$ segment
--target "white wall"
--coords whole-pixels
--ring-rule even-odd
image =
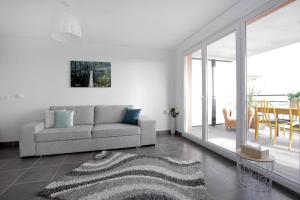
[[[169,129],[167,116],[163,114],[163,110],[167,108],[172,102],[170,98],[172,95],[172,68],[175,64],[174,59],[175,54],[172,52],[150,49],[122,47],[118,46],[104,46],[82,42],[74,44],[65,44],[63,45],[51,40],[47,41],[45,40],[22,38],[5,38],[1,37],[0,43],[0,142],[9,141],[17,141],[19,136],[20,127],[29,122],[42,119],[44,110],[51,105],[75,105],[106,104],[132,104],[143,109],[142,113],[150,116],[157,120],[157,130],[167,130]],[[103,89],[99,88],[70,88],[70,60],[99,61],[107,61],[112,63],[112,87]],[[26,96],[21,99],[13,98],[16,93],[21,93]],[[5,99],[4,96],[10,96],[10,99]]]

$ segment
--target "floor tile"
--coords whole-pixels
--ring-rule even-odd
[[[155,156],[164,155],[164,152],[159,148],[154,146],[150,146],[148,147],[141,147],[139,150],[139,154],[144,155],[150,155]]]
[[[62,177],[74,169],[80,166],[82,164],[78,163],[72,163],[70,164],[66,164],[59,166],[59,167],[55,175],[52,179],[53,180],[55,180]]]
[[[233,181],[238,183],[239,179],[238,181],[238,176],[237,167],[235,166],[231,166],[233,167],[227,167],[216,169],[219,171],[226,175],[226,176],[223,177],[229,181]]]
[[[158,156],[168,156],[180,160],[196,160],[200,161],[205,181],[209,195],[209,199],[221,200],[249,199],[258,200],[262,199],[271,200],[283,200],[300,199],[292,195],[278,187],[274,187],[271,193],[255,193],[240,186],[237,178],[236,163],[220,156],[184,138],[172,135],[165,134],[157,136],[157,145],[137,148],[118,149],[114,151],[129,153]],[[36,193],[41,190],[44,186],[52,181],[62,177],[88,160],[101,151],[83,153],[79,153],[60,155],[47,156],[40,158],[19,159],[18,148],[9,148],[0,153],[0,199],[33,199],[46,200],[43,198],[36,196]],[[9,187],[3,185],[7,185],[15,183]],[[1,196],[1,191],[3,192]]]
[[[7,190],[8,186],[1,186],[0,189],[0,197],[2,193],[3,193]]]
[[[38,160],[40,158],[26,158],[22,159],[15,159],[11,160],[6,164],[1,167],[0,170],[5,170],[20,169],[24,169],[32,167]]]
[[[10,161],[11,160],[0,160],[0,169],[2,167]]]
[[[202,160],[203,156],[203,154],[200,149],[189,143],[181,143],[177,144],[171,144],[161,145],[160,148],[165,152],[168,154],[175,155],[177,154],[179,157],[180,158],[187,160]]]
[[[42,191],[43,187],[48,183],[46,182],[36,182],[34,183],[20,184],[12,186],[5,191],[0,197],[1,200],[35,200],[38,198],[37,194],[41,189]]]
[[[183,148],[188,148],[188,144],[183,142],[179,142],[177,143],[167,143],[158,145],[158,148],[162,149],[164,151],[175,151],[179,150],[183,151]]]
[[[1,148],[0,151],[0,160],[12,159],[16,159],[20,158],[18,148]]]
[[[157,140],[156,141],[158,145],[161,144],[165,144],[176,143],[180,142],[180,138],[181,139],[179,136],[169,135],[165,134],[167,135],[161,135],[157,136]]]
[[[168,157],[178,160],[189,160],[183,152],[177,151],[166,151],[168,152],[164,152],[163,155],[164,157]]]
[[[137,154],[139,153],[139,148],[134,148],[136,147],[132,148],[127,148],[121,149],[117,149],[114,151],[126,153]]]
[[[23,172],[24,174],[25,170],[6,170],[4,171],[0,171],[0,186],[5,186],[11,184],[19,178],[22,174]]]
[[[63,162],[64,164],[67,163],[83,163],[91,159],[92,159],[92,152],[87,152],[89,153],[81,153],[67,154],[66,157]]]
[[[228,180],[224,178],[224,173],[218,171],[212,168],[209,169],[205,171],[204,178],[206,184],[207,190],[210,196],[214,196],[223,194],[229,192],[238,190],[242,189],[237,182],[232,181],[228,181]]]
[[[201,161],[203,156],[201,152],[198,152],[191,149],[180,149],[180,148],[172,150],[163,148],[163,151],[165,156],[167,156],[175,159],[182,160],[190,160]]]
[[[41,166],[43,167],[32,168],[29,170],[24,174],[17,180],[16,184],[32,182],[38,182],[49,181],[55,174],[58,168],[58,166]]]
[[[63,160],[68,156],[65,155],[55,155],[51,156],[44,156],[39,159],[34,165],[33,167],[45,166],[52,165],[58,165],[62,164]]]
[[[218,155],[214,155],[214,156],[205,157],[205,161],[209,163],[213,168],[217,169],[221,169],[227,167],[232,167],[236,166],[236,163],[228,159]]]

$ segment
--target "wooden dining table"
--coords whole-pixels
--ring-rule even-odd
[[[290,109],[293,116],[295,116],[299,113],[298,112],[297,108],[283,107],[274,107],[274,109],[273,108],[269,108],[268,111],[270,113],[274,113],[274,111],[275,109],[275,116],[278,120],[278,116],[281,114],[290,116]],[[264,112],[264,108],[260,107],[256,107],[256,111],[259,112]],[[255,113],[255,118],[256,126],[258,126],[258,123],[257,123],[259,119],[258,118],[258,113]],[[255,138],[257,138],[258,131],[259,127],[256,127],[255,130]],[[279,134],[279,128],[277,128],[276,131],[276,136],[280,135]]]

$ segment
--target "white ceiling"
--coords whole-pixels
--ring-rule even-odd
[[[300,1],[298,0],[280,9],[275,11],[269,15],[258,20],[247,26],[247,31],[248,55],[250,56],[288,45],[300,42]]]
[[[240,0],[222,0],[222,4],[219,0],[69,0],[71,7],[67,9],[62,9],[61,0],[0,0],[0,34],[4,35],[50,39],[51,22],[53,14],[61,10],[68,11],[80,17],[82,23],[83,35],[83,39],[90,42],[95,42],[105,44],[133,46],[166,49],[173,49],[179,43],[234,5]]]
[[[276,10],[268,15],[255,21],[247,26],[247,52],[248,56],[252,56],[275,49],[286,46],[292,44],[300,42],[300,1],[298,0],[278,10]],[[235,60],[235,34],[230,34],[213,43],[208,46],[208,57],[210,58],[226,60]],[[192,54],[194,58],[201,58],[201,51],[198,51]]]

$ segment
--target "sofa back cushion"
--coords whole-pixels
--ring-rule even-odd
[[[52,106],[51,105],[50,110],[71,110],[75,112],[74,115],[74,125],[93,125],[94,123],[94,106]]]
[[[99,106],[95,106],[95,124],[102,124],[117,123],[121,123],[125,114],[126,109],[132,106],[126,105],[106,105],[108,106],[102,105],[97,105]]]

